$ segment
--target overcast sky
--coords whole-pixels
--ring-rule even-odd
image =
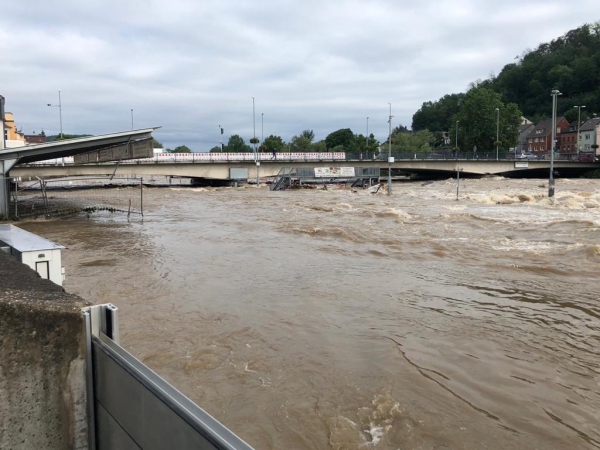
[[[101,134],[130,129],[132,108],[135,128],[163,126],[153,134],[168,147],[186,144],[194,151],[206,151],[219,142],[219,124],[225,129],[224,142],[232,134],[239,134],[247,141],[253,136],[253,101],[255,97],[256,136],[275,134],[286,140],[306,129],[314,130],[317,141],[336,129],[347,128],[364,135],[369,117],[369,131],[382,141],[387,135],[388,103],[392,103],[393,125],[410,125],[414,113],[424,101],[436,100],[444,94],[465,91],[469,82],[498,72],[520,54],[583,24],[600,20],[599,0],[556,1],[502,0],[426,0],[407,2],[396,0],[359,1],[325,0],[202,1],[198,0],[85,0],[24,0],[0,2],[0,94],[6,96],[6,109],[14,113],[17,126],[27,132],[59,133],[59,111],[46,103],[58,104],[58,90],[61,90],[63,133]]]

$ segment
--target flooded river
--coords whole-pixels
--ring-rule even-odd
[[[557,180],[557,198],[549,201],[545,181],[496,179],[462,180],[459,201],[454,181],[397,184],[392,195],[315,190],[271,192],[266,188],[210,189],[177,187],[145,190],[143,221],[109,213],[47,222],[29,222],[18,225],[68,247],[63,257],[67,273],[65,289],[95,303],[114,302],[120,309],[122,345],[257,449],[600,449],[600,180]]]

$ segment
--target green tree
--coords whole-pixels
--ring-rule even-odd
[[[236,134],[230,136],[227,145],[227,152],[236,153],[248,153],[253,151],[251,147],[245,143],[244,139],[240,136]]]
[[[163,148],[163,144],[154,138],[153,139],[153,148]]]
[[[312,143],[314,139],[314,134],[313,130],[303,130],[303,131],[300,135],[300,137],[302,137],[306,138],[309,142],[310,143]]]
[[[264,139],[263,145],[266,149],[265,151],[270,153],[275,152],[283,152],[285,144],[280,136],[271,135]]]
[[[309,138],[303,135],[298,136],[293,136],[290,142],[290,148],[291,152],[311,152],[311,142]]]
[[[427,152],[431,150],[431,144],[433,140],[433,133],[427,130],[411,131],[406,130],[401,132],[397,127],[392,133],[392,152],[407,153],[414,153]]]
[[[173,148],[172,153],[192,153],[191,149],[188,147],[184,145],[179,145],[181,146],[177,146],[174,150]]]
[[[311,152],[326,152],[327,150],[327,148],[324,140],[322,140],[311,144]]]
[[[344,129],[340,129],[329,134],[325,139],[326,146],[328,150],[333,151],[332,149],[340,146],[343,147],[344,151],[349,148],[351,144],[355,141],[355,136],[351,129],[348,128]]]
[[[518,140],[518,131],[521,119],[521,112],[515,103],[504,105],[499,94],[490,89],[478,87],[470,90],[466,93],[459,112],[454,118],[459,121],[458,139],[460,147],[465,151],[491,152],[495,150],[494,143],[496,140],[497,126],[499,122],[499,139],[502,151],[507,151],[509,147],[515,146]],[[453,141],[456,135],[456,120],[449,133]],[[499,109],[500,118],[498,123],[496,107]]]
[[[412,130],[417,131],[427,129],[433,131],[448,131],[452,125],[453,117],[458,113],[464,94],[450,94],[444,96],[435,102],[424,102],[420,109],[413,115],[412,124]]]
[[[215,146],[211,148],[209,152],[212,153],[220,153],[221,151],[221,147],[219,146]]]

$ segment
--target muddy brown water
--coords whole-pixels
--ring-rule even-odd
[[[24,228],[67,246],[63,258],[67,273],[65,289],[95,303],[113,302],[120,310],[122,345],[249,443],[258,449],[600,449],[600,180],[557,180],[557,196],[550,200],[543,180],[463,180],[458,202],[454,181],[398,184],[393,195],[314,190],[270,192],[265,188],[186,189],[177,187],[145,190],[145,220],[106,213],[55,221],[20,223]]]

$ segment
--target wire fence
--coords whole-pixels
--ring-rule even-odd
[[[9,217],[22,219],[27,218],[52,218],[84,213],[90,214],[104,212],[143,216],[143,179],[127,177],[97,177],[93,178],[69,178],[46,180],[22,181],[18,179],[10,179]]]

